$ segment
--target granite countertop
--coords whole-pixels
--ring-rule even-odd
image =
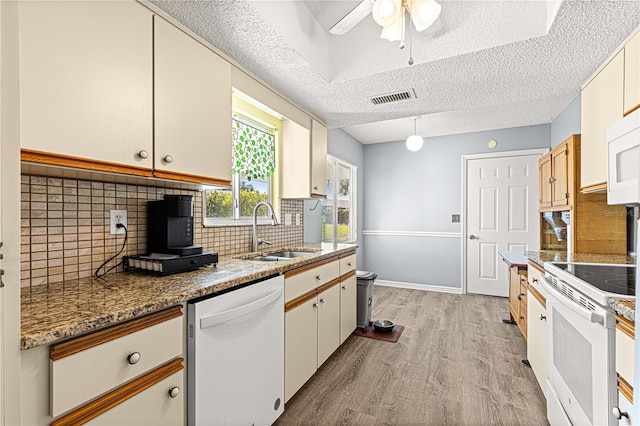
[[[357,249],[357,244],[306,244],[295,247],[283,247],[279,250],[308,251],[309,255],[278,261],[259,261],[247,260],[250,254],[222,257],[216,267],[210,266],[194,271],[160,277],[136,272],[111,273],[103,278],[92,277],[52,284],[22,288],[21,294],[21,346],[23,350],[52,343],[171,306],[199,297],[209,295],[258,279],[267,277]],[[269,252],[280,251],[275,248]]]
[[[543,268],[545,262],[570,262],[593,263],[616,264],[636,264],[637,259],[633,257],[624,255],[610,255],[596,254],[574,253],[567,254],[566,252],[556,251],[530,251],[525,253],[528,259]],[[617,314],[632,322],[635,322],[635,300],[609,298],[609,305]]]

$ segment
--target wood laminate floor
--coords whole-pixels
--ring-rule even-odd
[[[352,335],[286,405],[284,414],[277,420],[277,425],[303,424],[332,425],[338,424],[433,425],[546,425],[546,401],[531,370],[520,362],[526,358],[526,343],[516,326],[504,324],[501,319],[508,317],[508,300],[504,298],[475,295],[461,295],[374,286],[373,319],[390,319],[406,327],[398,343],[390,343]]]

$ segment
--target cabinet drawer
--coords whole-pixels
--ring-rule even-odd
[[[534,287],[540,294],[546,298],[546,292],[541,283],[540,276],[543,273],[539,271],[536,267],[529,265],[528,268],[528,285]]]
[[[290,301],[319,287],[339,277],[340,273],[340,265],[338,260],[332,260],[314,267],[313,264],[308,267],[299,268],[295,270],[285,273],[285,303]]]
[[[522,275],[520,285],[520,291],[519,295],[520,295],[519,299],[521,304],[524,306],[525,312],[526,312],[527,301],[528,293],[526,285],[526,277]]]
[[[633,383],[634,379],[634,339],[618,328],[616,328],[616,336],[615,353],[616,369],[617,373],[629,383]]]
[[[100,331],[52,346],[50,355],[51,391],[51,415],[55,417],[156,367],[182,354],[182,338],[183,320],[180,305],[125,323],[116,325]],[[140,358],[135,363],[136,352]]]
[[[353,254],[341,258],[339,262],[340,262],[340,270],[339,275],[341,276],[356,269],[356,256],[357,255]]]
[[[79,424],[98,425],[122,425],[126,424],[145,425],[183,425],[185,417],[184,412],[185,390],[183,359],[179,358],[168,363],[76,410],[52,422],[52,426],[63,426]]]

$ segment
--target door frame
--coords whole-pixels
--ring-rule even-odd
[[[461,203],[462,207],[461,222],[461,288],[462,294],[467,294],[467,265],[468,233],[467,226],[468,222],[467,218],[468,208],[468,187],[467,183],[468,171],[467,172],[469,160],[484,159],[494,159],[508,157],[516,157],[536,155],[540,157],[550,151],[550,148],[537,148],[535,149],[530,149],[511,151],[494,152],[478,154],[468,154],[462,155],[462,198]]]

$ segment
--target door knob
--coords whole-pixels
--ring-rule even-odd
[[[471,240],[475,240],[480,238],[474,235],[470,235],[469,238]]]
[[[616,419],[620,420],[622,417],[626,417],[629,418],[629,416],[627,412],[622,412],[619,407],[618,408],[617,406],[612,409],[612,413]]]

